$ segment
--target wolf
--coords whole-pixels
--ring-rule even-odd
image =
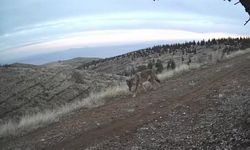
[[[129,91],[131,91],[132,93],[132,87],[135,86],[135,90],[133,92],[134,92],[133,97],[136,97],[136,95],[138,91],[138,87],[141,86],[142,86],[145,91],[146,91],[146,89],[143,83],[148,82],[149,82],[153,85],[157,84],[158,86],[160,83],[160,81],[157,76],[154,70],[152,69],[145,69],[145,70],[138,72],[131,77],[130,79],[126,80],[127,85],[129,89]]]

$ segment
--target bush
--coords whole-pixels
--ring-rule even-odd
[[[172,62],[171,69],[175,69],[176,68],[176,64],[174,60],[172,60]]]
[[[160,59],[158,59],[155,65],[157,73],[161,73],[163,71],[163,67],[162,63]]]
[[[7,68],[11,67],[11,65],[9,64],[0,64],[0,67]]]
[[[173,59],[170,59],[167,64],[167,68],[169,71],[169,69],[173,69],[172,70],[176,68],[176,64]]]
[[[147,69],[147,66],[145,65],[139,65],[141,66],[137,66],[136,71],[137,72],[139,72]]]
[[[188,60],[187,64],[190,65],[191,61],[192,63],[191,57],[189,57]]]
[[[147,68],[149,69],[153,69],[153,65],[154,65],[152,61],[150,60],[148,63]]]

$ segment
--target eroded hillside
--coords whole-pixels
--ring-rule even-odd
[[[114,86],[125,80],[124,78],[117,75],[108,74],[95,72],[90,70],[78,70],[73,68],[67,67],[65,68],[61,67],[41,66],[37,66],[21,64],[15,64],[5,67],[0,67],[0,122],[2,123],[10,119],[18,120],[22,116],[58,107],[64,104],[79,100],[88,97],[91,92],[97,92],[109,87]]]

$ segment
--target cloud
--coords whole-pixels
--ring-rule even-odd
[[[187,40],[200,39],[212,37],[222,37],[244,35],[249,34],[249,28],[242,25],[244,22],[244,10],[240,10],[240,6],[235,6],[230,3],[216,0],[206,1],[207,0],[198,1],[194,0],[186,1],[174,1],[170,0],[162,1],[135,0],[121,1],[113,0],[105,2],[95,0],[91,1],[71,0],[73,1],[61,0],[50,1],[48,0],[40,0],[34,1],[30,0],[23,2],[16,0],[10,1],[4,0],[0,2],[0,16],[2,23],[0,26],[0,61],[34,55],[55,52],[77,47],[93,47],[109,45],[130,44],[141,42],[164,40]]]
[[[109,13],[93,15],[85,16],[81,16],[71,17],[50,21],[39,23],[23,26],[16,27],[13,31],[0,35],[0,52],[15,48],[20,47],[27,45],[49,41],[53,41],[59,39],[64,38],[70,34],[75,33],[90,31],[101,30],[109,30],[132,29],[150,29],[163,29],[180,30],[184,30],[196,32],[217,32],[238,33],[239,27],[235,25],[229,20],[222,18],[213,17],[209,16],[202,16],[198,14],[186,13],[185,14],[176,12],[168,11],[162,12],[158,11],[154,12],[148,12],[142,11],[138,12],[134,11],[135,12],[121,13]],[[247,31],[243,29],[242,33]]]
[[[108,46],[112,46],[131,44],[146,42],[153,41],[164,41],[197,40],[214,38],[229,37],[238,37],[242,35],[223,33],[202,33],[194,32],[179,30],[157,29],[127,29],[125,30],[106,30],[88,31],[71,34],[60,39],[34,44],[29,45],[17,48],[10,49],[7,51],[1,53],[2,58],[6,60],[12,58],[20,58],[26,56],[51,53],[73,48],[95,47]]]

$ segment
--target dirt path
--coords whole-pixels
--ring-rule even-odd
[[[160,149],[160,147],[149,147],[153,145],[145,144],[146,138],[156,139],[157,135],[163,132],[161,127],[155,128],[150,135],[144,136],[150,130],[142,131],[139,129],[151,129],[151,126],[156,124],[162,126],[163,123],[168,122],[168,124],[175,124],[175,129],[183,132],[173,133],[172,136],[184,135],[186,129],[190,128],[194,131],[194,126],[201,125],[201,121],[204,117],[198,116],[201,114],[209,115],[210,109],[216,110],[222,108],[222,104],[217,106],[217,99],[220,104],[219,98],[210,102],[211,96],[215,93],[214,89],[226,90],[231,89],[230,85],[233,80],[245,80],[248,82],[238,82],[236,86],[241,86],[247,88],[249,87],[248,81],[250,81],[250,60],[248,55],[237,57],[211,66],[188,72],[176,76],[162,83],[160,88],[147,94],[143,93],[134,98],[129,97],[125,97],[113,100],[103,106],[89,110],[83,109],[73,113],[68,116],[63,118],[57,122],[47,127],[39,129],[31,133],[19,137],[7,139],[1,141],[5,149],[19,148],[42,149],[84,149],[88,148],[93,149],[149,149],[153,148]],[[179,124],[172,121],[183,118],[183,115],[177,115],[179,111],[188,108],[189,115],[184,115],[188,121]],[[184,144],[174,145],[172,140],[172,149],[181,148],[187,148]],[[166,141],[158,145],[162,146],[165,145],[170,149],[169,142]],[[193,137],[198,137],[204,134],[202,130],[199,135]],[[171,127],[167,126],[164,130],[171,130]],[[244,93],[245,95],[250,97],[249,93]],[[161,135],[162,138],[167,135],[168,131],[165,135]],[[203,146],[207,144],[200,145],[196,143],[195,145]],[[192,123],[187,123],[192,119]],[[200,141],[197,139],[193,138],[193,140]],[[202,148],[208,149],[206,146]],[[191,133],[186,135],[192,135]],[[247,90],[242,91],[247,92]]]

